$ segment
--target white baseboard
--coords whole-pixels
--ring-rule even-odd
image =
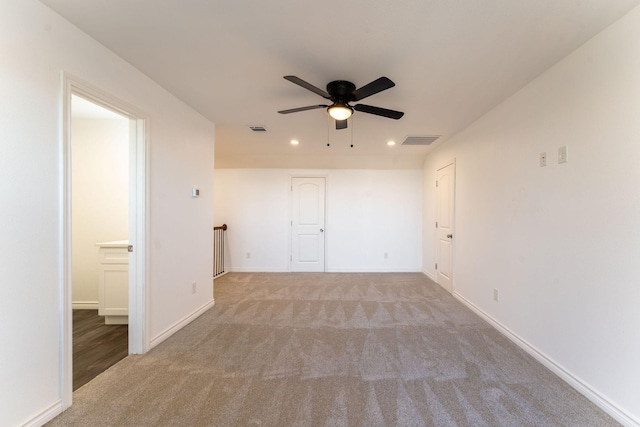
[[[99,308],[99,302],[97,301],[73,301],[72,304],[72,309],[77,310],[77,309],[98,310]]]
[[[58,400],[35,416],[26,422],[22,424],[22,427],[39,427],[54,419],[57,416],[63,412],[62,400]]]
[[[457,292],[453,292],[453,296],[485,320],[506,337],[557,375],[563,380],[620,423],[627,427],[640,427],[640,421],[629,413],[612,402],[592,387],[568,371],[559,364],[515,333],[503,325]]]
[[[327,268],[326,272],[329,273],[419,273],[421,272],[419,268]],[[275,268],[231,268],[228,272],[248,272],[261,273],[259,272],[268,273],[285,273],[290,272],[290,270]]]
[[[431,273],[427,271],[424,270],[421,272],[431,280],[437,283],[437,280],[435,276]]]
[[[327,268],[326,272],[329,273],[422,273],[419,268]],[[270,267],[268,268],[246,268],[243,267],[239,268],[231,268],[226,273],[290,273],[290,270],[283,270],[279,268]]]
[[[326,270],[329,273],[420,273],[420,269],[410,268],[353,268],[355,269],[347,268],[331,268]]]
[[[174,334],[197,318],[204,313],[209,309],[215,305],[215,301],[213,298],[212,300],[191,314],[185,317],[161,333],[150,341],[150,349],[153,348]]]

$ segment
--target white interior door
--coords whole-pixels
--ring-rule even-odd
[[[453,291],[452,275],[453,271],[452,259],[453,255],[453,229],[454,207],[455,169],[455,164],[452,163],[436,171],[436,201],[437,207],[436,238],[437,242],[436,255],[436,269],[437,283],[450,292]]]
[[[302,178],[294,177],[291,183],[292,198],[291,213],[292,240],[291,245],[292,250],[291,259],[291,271],[298,272],[325,272],[325,241],[324,237],[325,221],[325,177]]]
[[[63,214],[61,218],[61,227],[64,231],[61,249],[63,253],[62,272],[64,279],[63,309],[61,313],[61,322],[63,326],[61,341],[63,362],[60,367],[63,380],[62,389],[62,401],[65,409],[71,406],[73,393],[72,386],[72,359],[73,354],[72,341],[72,220],[71,151],[71,106],[72,94],[79,96],[128,118],[130,122],[129,135],[129,204],[128,208],[129,226],[129,242],[134,248],[134,252],[128,255],[129,320],[129,354],[141,354],[149,350],[149,340],[146,332],[148,295],[146,286],[147,268],[147,202],[148,198],[146,121],[144,113],[86,83],[76,80],[64,72],[63,77],[64,94],[63,101],[63,165],[64,169],[63,194]]]

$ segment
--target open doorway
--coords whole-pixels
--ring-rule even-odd
[[[73,385],[74,391],[128,355],[128,290],[127,263],[129,199],[129,150],[130,142],[129,119],[76,95],[72,95],[71,108],[71,204],[72,263]],[[119,249],[122,254],[118,261],[111,255]],[[122,243],[119,248],[114,247],[116,242]]]
[[[63,405],[64,409],[71,407],[74,387],[73,374],[74,333],[73,328],[74,310],[100,310],[98,321],[99,325],[128,324],[127,334],[120,334],[127,346],[122,355],[143,353],[149,350],[149,341],[146,333],[148,294],[146,284],[148,265],[148,183],[147,132],[145,115],[132,106],[72,77],[67,73],[63,73],[62,184],[63,202],[61,215],[63,232],[61,239],[63,255],[61,266],[64,283],[61,316],[61,369]],[[102,117],[78,117],[78,101]],[[124,137],[118,142],[109,136],[114,132]],[[99,122],[99,120],[115,120],[116,124]],[[90,345],[90,351],[97,349]]]

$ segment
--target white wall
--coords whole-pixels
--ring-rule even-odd
[[[364,271],[421,271],[421,250],[422,170],[297,170],[275,169],[215,169],[215,221],[217,225],[227,223],[227,271],[288,271],[290,251],[290,176],[326,176],[326,269],[331,272]],[[251,259],[246,258],[246,252],[251,252]],[[389,258],[383,258],[386,251]]]
[[[0,245],[0,314],[0,341],[2,345],[0,369],[0,412],[3,425],[14,426],[30,422],[41,423],[61,408],[61,356],[62,224],[61,70],[64,70],[146,113],[149,121],[150,235],[148,288],[151,295],[149,311],[149,335],[152,339],[212,301],[213,137],[215,126],[148,78],[36,0],[2,1],[0,19],[0,168],[2,176],[0,183],[2,237]],[[193,184],[201,189],[200,199],[190,197]],[[191,295],[191,281],[199,282],[198,293]]]
[[[72,186],[73,190],[72,205],[72,295],[74,308],[98,308],[98,272],[99,262],[97,242],[124,240],[128,239],[129,125],[129,120],[124,117],[120,119],[95,119],[73,118],[72,123]]]
[[[561,368],[620,410],[616,417],[630,425],[639,425],[640,415],[640,221],[640,9],[638,7],[431,154],[425,162],[424,269],[432,275],[434,261],[435,169],[446,161],[456,158],[456,191],[454,277],[455,292],[555,362]],[[557,148],[568,144],[569,163],[557,164]],[[539,153],[548,152],[549,166],[539,168]],[[499,303],[492,300],[493,288],[499,289]]]

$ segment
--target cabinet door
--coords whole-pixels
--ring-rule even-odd
[[[102,264],[100,269],[99,286],[99,315],[104,316],[128,316],[128,265],[124,264]]]

